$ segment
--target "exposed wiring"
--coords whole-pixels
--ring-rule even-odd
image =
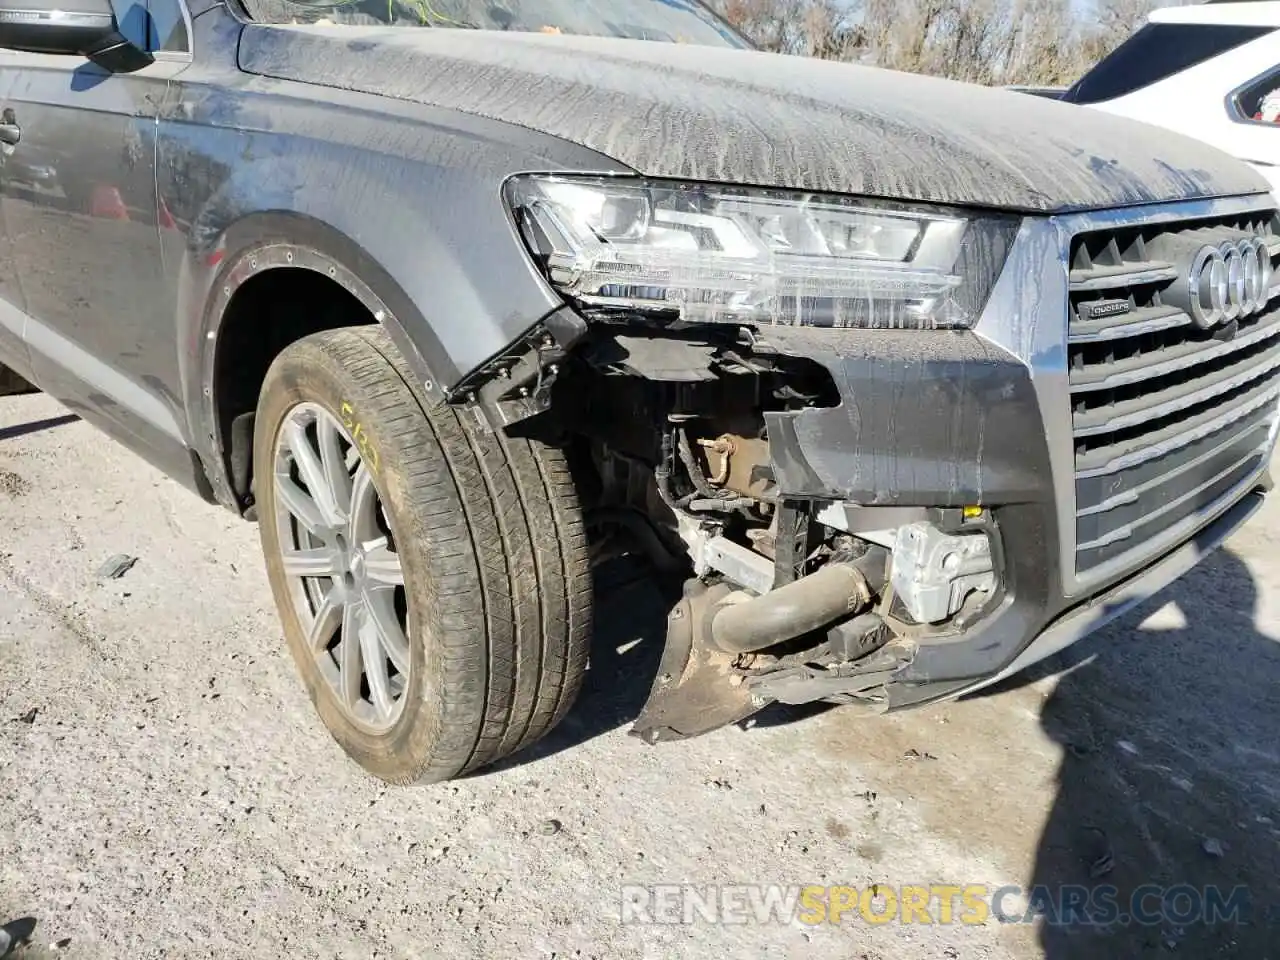
[[[675,460],[673,431],[667,431],[662,434],[660,463],[653,470],[656,488],[663,501],[677,516],[686,503],[696,495],[691,494],[679,499],[675,498],[671,485],[672,468]]]
[[[681,462],[685,467],[690,479],[698,493],[705,499],[729,498],[733,496],[732,491],[718,490],[709,483],[695,457],[686,431],[677,427],[675,431],[677,435],[677,448]]]

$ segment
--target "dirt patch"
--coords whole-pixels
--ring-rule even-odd
[[[13,498],[22,496],[29,492],[30,484],[25,478],[15,472],[0,468],[0,493]]]

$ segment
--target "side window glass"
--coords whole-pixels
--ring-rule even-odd
[[[1228,98],[1228,106],[1233,119],[1244,122],[1251,121],[1271,125],[1280,124],[1280,66],[1277,67],[1243,87]]]
[[[1077,82],[1063,97],[1065,101],[1080,104],[1098,103],[1126,95],[1211,59],[1271,32],[1269,27],[1167,23],[1149,23],[1141,28]]]
[[[149,17],[149,28],[148,49],[153,52],[170,52],[185,53],[190,52],[190,40],[182,6],[179,0],[144,0]]]

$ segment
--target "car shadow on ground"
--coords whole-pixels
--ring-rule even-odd
[[[22,956],[35,956],[24,948],[31,940],[37,925],[36,919],[32,917],[23,917],[0,925],[0,960],[12,956],[17,951],[23,951]]]
[[[636,720],[649,696],[665,645],[668,612],[681,596],[682,577],[657,575],[652,566],[641,560],[624,558],[607,564],[595,573],[596,615],[589,665],[580,695],[560,725],[525,750],[472,775],[480,777],[540,760],[622,727],[628,727]],[[800,705],[772,704],[736,726],[743,727],[783,725],[803,720],[834,707],[830,703]]]
[[[606,565],[596,572],[596,613],[589,667],[578,699],[561,724],[529,748],[472,775],[478,777],[535,762],[635,722],[649,696],[665,645],[668,612],[681,596],[682,580],[680,576],[661,576],[643,560],[623,558]],[[775,703],[736,725],[741,728],[777,726],[799,722],[836,707],[829,703],[793,705]]]
[[[475,774],[481,776],[530,763],[582,744],[594,738],[634,722],[650,693],[665,643],[667,614],[680,595],[681,581],[656,575],[652,567],[640,560],[621,559],[599,568],[595,574],[596,611],[589,665],[581,691],[573,707],[560,724],[537,743],[507,759]]]
[[[1274,731],[1280,715],[1280,644],[1253,627],[1259,592],[1245,564],[1229,550],[1219,550],[1158,596],[1052,659],[978,696],[992,696],[1051,674],[1062,673],[1040,716],[1045,734],[1063,749],[1055,797],[1024,892],[1039,905],[1039,938],[1047,960],[1144,957],[1175,951],[1189,956],[1261,959],[1274,954],[1280,913],[1280,758]],[[661,653],[672,586],[655,580],[639,566],[608,571],[601,582],[591,665],[579,700],[564,722],[541,741],[493,770],[517,766],[569,749],[633,721],[648,695]],[[768,709],[752,721],[763,726],[797,722],[831,708],[826,704]],[[1002,903],[1006,913],[1025,919],[1025,900],[1014,897]]]
[[[1039,717],[1045,734],[1063,749],[1055,799],[1041,837],[1026,894],[1038,913],[1039,941],[1047,960],[1154,957],[1174,951],[1191,957],[1274,957],[1280,898],[1280,756],[1274,729],[1280,714],[1280,643],[1254,629],[1258,590],[1245,563],[1225,548],[1216,552],[1156,598],[1012,683],[1025,683],[1064,670]]]
[[[76,422],[81,418],[73,414],[68,414],[55,417],[8,426],[0,427],[0,441],[8,440],[52,429]]]

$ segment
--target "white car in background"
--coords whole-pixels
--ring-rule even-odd
[[[1280,1],[1227,2],[1212,0],[1200,5],[1162,8],[1154,11],[1143,26],[1066,91],[1022,88],[1028,92],[1060,99],[1157,125],[1207,141],[1255,166],[1280,194]]]

